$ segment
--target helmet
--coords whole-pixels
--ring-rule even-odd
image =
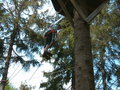
[[[51,28],[55,30],[58,30],[62,27],[59,25],[52,25],[48,27]]]

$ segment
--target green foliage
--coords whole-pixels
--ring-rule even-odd
[[[114,9],[115,3],[116,2],[112,2],[108,7],[103,9],[101,13],[93,21],[91,27],[92,44],[93,50],[94,66],[95,76],[96,88],[101,89],[105,87],[107,89],[113,89],[114,87],[118,88],[120,83],[119,82],[119,75],[116,74],[116,71],[118,74],[120,65],[119,57],[120,55],[120,47],[119,49],[120,43],[120,24],[120,20],[118,19],[120,15],[120,12],[119,14],[118,9]],[[106,82],[104,83],[103,84],[103,79]],[[109,10],[113,10],[111,11],[109,13]],[[115,77],[117,78],[112,78]],[[107,86],[104,85],[106,84]],[[102,84],[101,82],[102,80]]]
[[[15,34],[14,46],[11,59],[11,63],[16,63],[20,62],[23,66],[26,71],[31,67],[29,66],[36,66],[36,65],[40,66],[40,63],[36,60],[34,58],[34,54],[38,53],[41,54],[41,48],[44,44],[43,39],[43,35],[46,30],[46,26],[50,24],[48,21],[53,22],[57,19],[59,18],[59,16],[55,18],[51,16],[47,17],[48,13],[47,11],[43,12],[40,15],[38,12],[42,7],[45,2],[45,0],[13,0],[12,1],[8,3],[8,5],[12,4],[13,5],[12,9],[8,7],[8,8],[4,7],[4,4],[0,4],[0,41],[1,43],[3,39],[4,40],[4,44],[0,43],[0,49],[5,48],[3,53],[2,49],[0,52],[2,51],[2,59],[0,56],[0,73],[2,74],[4,68],[3,65],[5,62],[5,56],[8,50],[10,41],[10,38],[14,30],[18,31]],[[105,80],[100,78],[105,78],[106,83],[107,85],[107,89],[111,89],[114,87],[113,86],[117,88],[120,84],[120,69],[119,71],[120,65],[119,57],[120,55],[120,23],[120,19],[118,19],[120,16],[120,9],[118,8],[114,8],[114,6],[119,7],[119,0],[116,1],[118,2],[113,2],[104,9],[103,10],[93,21],[91,26],[91,30],[92,44],[93,50],[92,50],[94,62],[94,67],[95,77],[96,89],[100,89],[105,86],[101,82],[101,81]],[[47,90],[59,90],[64,90],[64,84],[68,84],[66,83],[73,81],[70,79],[73,79],[74,57],[73,51],[74,47],[74,43],[73,30],[70,24],[67,20],[63,20],[60,24],[62,26],[62,30],[60,31],[59,35],[61,39],[57,41],[53,47],[49,51],[53,53],[53,55],[52,59],[48,60],[42,60],[52,64],[54,68],[55,69],[51,72],[44,72],[44,76],[48,78],[48,81],[41,84],[41,87],[43,87]],[[28,90],[32,88],[26,85],[27,84],[22,84],[20,88],[24,88],[24,90]],[[23,59],[25,58],[26,56],[28,60]],[[16,24],[18,24],[16,28],[15,27]],[[7,89],[10,90],[11,88]]]
[[[0,20],[3,18],[1,18],[5,12],[5,9],[3,7],[3,3],[0,3]]]
[[[54,53],[53,54],[53,59],[47,61],[49,62],[53,65],[54,69],[52,72],[44,72],[44,76],[48,78],[48,81],[41,84],[40,87],[43,88],[43,87],[47,90],[55,90],[53,89],[61,90],[65,90],[64,85],[70,82],[70,81],[72,77],[73,60],[73,41],[74,43],[73,35],[73,31],[72,27],[71,27],[69,22],[65,20],[64,20],[59,24],[62,26],[62,30],[58,33],[60,37],[60,41],[59,39],[58,42],[54,45],[55,46],[51,48],[50,52]]]
[[[2,16],[2,18],[0,22],[0,24],[2,32],[0,32],[0,38],[2,38],[5,42],[6,43],[4,47],[5,49],[4,55],[6,52],[7,54],[7,48],[9,47],[10,39],[11,35],[15,35],[14,42],[15,49],[14,47],[13,49],[14,55],[12,55],[13,57],[11,58],[12,62],[18,62],[22,63],[23,66],[28,67],[31,65],[29,64],[33,64],[33,66],[38,65],[40,65],[39,62],[34,59],[34,53],[39,53],[40,46],[43,46],[43,39],[42,35],[43,33],[41,32],[43,28],[43,23],[45,23],[47,22],[40,17],[42,17],[39,13],[38,15],[38,10],[42,9],[43,4],[47,1],[43,0],[35,0],[37,1],[31,0],[27,0],[29,1],[23,0],[21,1],[13,0],[11,2],[7,2],[7,7],[5,3],[0,4],[0,12],[2,12],[0,16]],[[24,60],[24,57],[29,57],[27,58],[31,60]],[[10,8],[10,5],[14,6],[12,7],[14,8]],[[1,42],[1,48],[3,46]],[[5,11],[7,13],[4,13]],[[14,33],[14,34],[11,33],[15,32]],[[3,11],[4,9],[4,12]],[[19,53],[21,54],[18,54]],[[26,65],[27,64],[29,65]]]
[[[94,62],[95,82],[96,86],[96,90],[103,90],[103,88],[110,90],[114,88],[118,88],[120,84],[119,82],[120,78],[119,71],[120,63],[119,59],[120,53],[120,19],[118,19],[120,15],[119,10],[119,8],[115,9],[114,8],[115,2],[111,2],[106,8],[105,7],[102,11],[93,21],[91,24],[91,29],[92,45],[93,49],[92,50]],[[60,90],[64,89],[63,85],[69,82],[72,82],[70,81],[72,78],[74,65],[73,67],[73,58],[73,50],[74,44],[73,46],[74,41],[73,32],[69,24],[65,21],[64,21],[60,24],[63,25],[63,29],[60,33],[60,36],[62,36],[62,38],[50,51],[54,54],[52,59],[47,61],[54,65],[54,70],[51,72],[46,72],[45,71],[44,76],[48,78],[48,81],[41,84],[41,87],[43,87],[47,90],[51,90],[54,88],[58,88],[56,89]],[[102,82],[105,81],[105,83]],[[106,83],[106,87],[105,85]]]
[[[39,13],[39,12],[42,8],[43,4],[47,3],[46,2],[46,0],[10,0],[12,1],[7,1],[3,3],[0,3],[0,49],[0,75],[2,75],[4,71],[6,61],[6,57],[11,57],[10,60],[10,64],[13,63],[21,63],[22,66],[25,71],[29,70],[31,66],[35,67],[36,66],[40,67],[40,63],[39,61],[35,59],[35,54],[41,54],[41,46],[43,46],[43,26],[44,28],[47,22],[44,20],[42,14]],[[8,55],[12,55],[11,56],[7,56],[11,43],[13,43],[12,48],[12,52]],[[4,43],[1,43],[3,39]],[[1,50],[4,49],[4,52]],[[2,54],[4,55],[1,56],[1,53]],[[43,11],[42,13],[44,13]]]
[[[34,88],[35,87],[29,86],[25,83],[21,83],[20,88],[18,89],[23,90],[33,90]]]
[[[18,90],[11,85],[11,84],[7,84],[5,88],[5,90]]]

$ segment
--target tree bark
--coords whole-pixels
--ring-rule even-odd
[[[93,69],[92,59],[91,46],[90,32],[89,25],[84,21],[82,19],[78,14],[79,13],[75,12],[74,19],[74,29],[75,45],[74,53],[75,55],[75,70],[74,68],[75,72],[75,90],[95,90],[94,78]]]
[[[17,31],[17,29],[18,25],[16,23],[15,26],[15,30],[14,28],[12,35],[11,33],[11,38],[9,46],[8,54],[6,60],[4,71],[2,76],[1,87],[2,90],[5,90],[5,88],[7,81],[7,76],[10,63],[10,61],[12,53],[14,42]]]
[[[71,90],[75,90],[75,73],[74,68],[72,68],[72,85]],[[74,60],[73,58],[72,67],[75,67],[75,58]]]

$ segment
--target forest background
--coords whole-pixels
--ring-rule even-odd
[[[73,77],[73,65],[74,55],[73,51],[74,45],[74,36],[73,38],[74,31],[71,25],[68,20],[64,19],[59,23],[62,27],[62,31],[58,34],[63,38],[59,41],[49,50],[54,54],[52,59],[48,60],[41,58],[43,48],[44,44],[43,36],[47,29],[49,25],[53,24],[55,21],[59,20],[62,16],[54,12],[54,8],[48,6],[51,5],[49,0],[35,0],[37,1],[31,0],[6,0],[4,1],[0,1],[0,73],[1,77],[3,76],[4,68],[6,61],[6,57],[10,57],[10,61],[8,76],[8,85],[5,87],[12,90],[16,88],[15,83],[21,79],[26,78],[22,82],[18,89],[24,88],[30,90],[40,87],[46,90],[57,89],[64,90],[66,84],[71,83],[66,88],[71,88],[74,84],[72,83]],[[90,23],[91,27],[92,51],[94,62],[93,61],[94,66],[94,70],[95,86],[96,90],[120,90],[120,18],[119,20],[120,14],[120,0],[110,0],[107,5],[95,19]],[[38,75],[37,79],[37,83],[34,88],[33,81],[35,73]],[[24,77],[19,76],[20,77],[14,78],[19,74],[19,70]],[[47,79],[41,82],[41,78],[43,78],[43,75]],[[43,71],[42,66],[45,68],[43,74],[38,72]],[[11,80],[11,78],[16,80],[13,83]],[[27,73],[29,77],[25,77],[25,73]],[[12,51],[10,52],[10,47],[13,47]],[[31,85],[27,84],[31,81]],[[48,65],[44,67],[43,64]],[[50,71],[47,69],[51,68]],[[33,71],[30,73],[31,69]],[[10,56],[8,53],[11,53]]]

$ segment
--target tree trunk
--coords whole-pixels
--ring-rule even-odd
[[[100,56],[101,66],[102,78],[103,90],[107,90],[106,77],[105,65],[105,61],[103,57],[104,57],[105,50],[105,46],[102,46],[101,49]]]
[[[0,59],[3,55],[3,47],[4,43],[2,39],[0,39]]]
[[[78,12],[75,12],[74,19],[74,29],[75,45],[74,53],[75,55],[75,70],[74,68],[75,72],[75,90],[95,90],[94,78],[93,69],[92,58],[91,47],[91,43],[90,34],[89,25],[84,21],[82,21],[81,17],[76,13]]]
[[[71,90],[75,90],[75,73],[74,68],[72,68],[72,84]],[[73,67],[75,67],[75,62],[74,64],[75,59],[74,61],[73,59],[72,66]]]
[[[17,31],[17,27],[19,26],[16,26],[17,24],[15,26],[15,30],[14,28],[12,35],[11,33],[11,38],[9,46],[8,54],[6,60],[4,71],[2,77],[1,89],[2,88],[1,90],[5,90],[6,83],[7,81],[7,77],[9,66],[12,53],[14,42]]]

